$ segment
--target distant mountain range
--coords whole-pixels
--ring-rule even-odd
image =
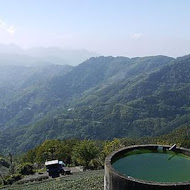
[[[23,49],[20,47],[16,45],[12,44],[6,45],[0,44],[0,65],[13,65],[32,66],[49,65],[53,64],[64,65],[69,65],[74,66],[78,65],[82,62],[91,57],[101,56],[100,55],[100,54],[82,49],[83,50],[78,50],[66,49],[58,47],[46,47],[48,48],[42,47],[36,47],[27,49]]]
[[[0,73],[0,149],[1,152],[13,151],[22,152],[32,148],[41,143],[47,139],[60,138],[58,139],[71,138],[111,139],[115,137],[132,137],[155,136],[162,135],[172,131],[177,128],[185,125],[188,126],[190,117],[190,56],[186,56],[176,59],[164,56],[140,57],[135,58],[117,57],[102,57],[93,57],[74,67],[61,65],[50,65],[34,67],[26,66],[1,66]]]

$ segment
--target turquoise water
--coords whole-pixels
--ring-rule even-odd
[[[135,178],[149,181],[162,182],[179,182],[190,181],[190,158],[182,154],[177,154],[171,151],[166,152],[168,153],[160,152],[153,152],[145,150],[136,150],[130,152],[125,155],[125,157],[119,159],[113,163],[112,164],[113,168],[120,172],[121,173],[127,176],[130,176]]]

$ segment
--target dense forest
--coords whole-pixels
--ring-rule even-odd
[[[30,150],[26,153],[21,156],[22,162],[39,163],[43,164],[46,160],[57,159],[62,160],[69,165],[82,165],[86,168],[96,169],[99,168],[103,168],[104,164],[105,157],[112,152],[121,148],[132,145],[143,144],[160,144],[171,145],[176,144],[180,147],[190,148],[190,128],[186,126],[182,126],[168,134],[156,137],[129,138],[120,138],[122,139],[115,138],[112,140],[83,140],[77,139],[59,140],[53,139],[55,140],[46,140],[40,145]]]
[[[75,67],[50,65],[37,68],[32,67],[24,68],[20,75],[16,74],[7,81],[7,85],[0,84],[0,89],[1,93],[0,102],[1,106],[0,111],[1,116],[0,121],[0,149],[3,154],[9,151],[16,153],[24,152],[35,147],[48,139],[57,139],[61,140],[75,138],[80,139],[111,140],[114,138],[125,138],[154,137],[166,134],[182,126],[189,126],[190,110],[189,111],[190,73],[190,56],[181,57],[176,59],[164,56],[158,56],[137,58],[115,57],[103,57],[91,58]],[[14,72],[9,65],[8,72]],[[1,75],[2,80],[5,78]],[[3,73],[7,73],[6,69]]]
[[[21,179],[25,176],[33,174],[36,172],[45,171],[44,164],[46,160],[51,160],[55,159],[62,160],[68,166],[84,166],[84,169],[92,170],[96,169],[103,169],[105,157],[113,151],[127,146],[139,144],[151,144],[172,145],[176,142],[177,146],[183,147],[190,148],[190,127],[186,126],[183,126],[179,128],[168,134],[157,137],[128,138],[122,138],[120,139],[116,138],[112,140],[85,140],[75,139],[59,140],[55,139],[51,140],[47,140],[38,146],[30,150],[23,154],[18,155],[6,156],[0,156],[0,173],[4,175],[3,180],[4,181],[0,180],[0,187],[2,183],[7,184],[11,184]],[[100,184],[103,184],[102,180],[100,180]],[[102,174],[101,176],[100,179],[103,179]],[[97,180],[93,179],[93,183]],[[12,161],[9,160],[12,159]]]

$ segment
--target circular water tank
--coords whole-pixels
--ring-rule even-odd
[[[154,145],[139,145],[135,146],[130,146],[119,150],[112,153],[106,157],[105,162],[104,188],[104,190],[190,190],[190,150],[182,148],[175,148],[172,155],[169,150],[170,146]],[[147,175],[138,174],[138,170],[141,174],[144,166],[149,162],[154,161],[159,161],[159,157],[158,152],[161,156],[162,160],[164,159],[168,162],[160,162],[160,166],[152,164],[152,166],[144,169],[144,173]],[[150,176],[157,173],[153,173],[149,173],[156,170],[153,169],[159,169],[160,172],[163,168],[163,174],[157,175],[158,179],[157,180],[156,176],[154,181]],[[168,163],[168,169],[173,168],[170,173],[164,172],[168,170],[167,169],[166,164]],[[147,153],[143,154],[139,153],[138,151],[144,151]],[[188,171],[183,172],[182,170],[183,168]],[[129,157],[133,154],[130,153],[136,153],[132,155],[136,157]],[[145,178],[150,177],[150,180]],[[141,177],[135,177],[139,175]],[[183,160],[181,161],[178,163],[179,160]],[[121,163],[126,163],[122,165]],[[182,180],[184,176],[184,181]],[[149,156],[153,156],[152,158]],[[149,159],[148,161],[145,159]],[[132,161],[131,163],[128,161]],[[176,172],[172,171],[176,170]],[[178,181],[178,177],[180,178]]]

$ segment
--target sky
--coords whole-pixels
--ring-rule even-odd
[[[38,46],[45,47],[56,46],[68,49],[84,49],[105,55],[135,57],[138,56],[161,55],[159,54],[175,57],[190,54],[190,0],[99,0],[0,0],[0,44],[16,44],[24,48],[28,48]]]

